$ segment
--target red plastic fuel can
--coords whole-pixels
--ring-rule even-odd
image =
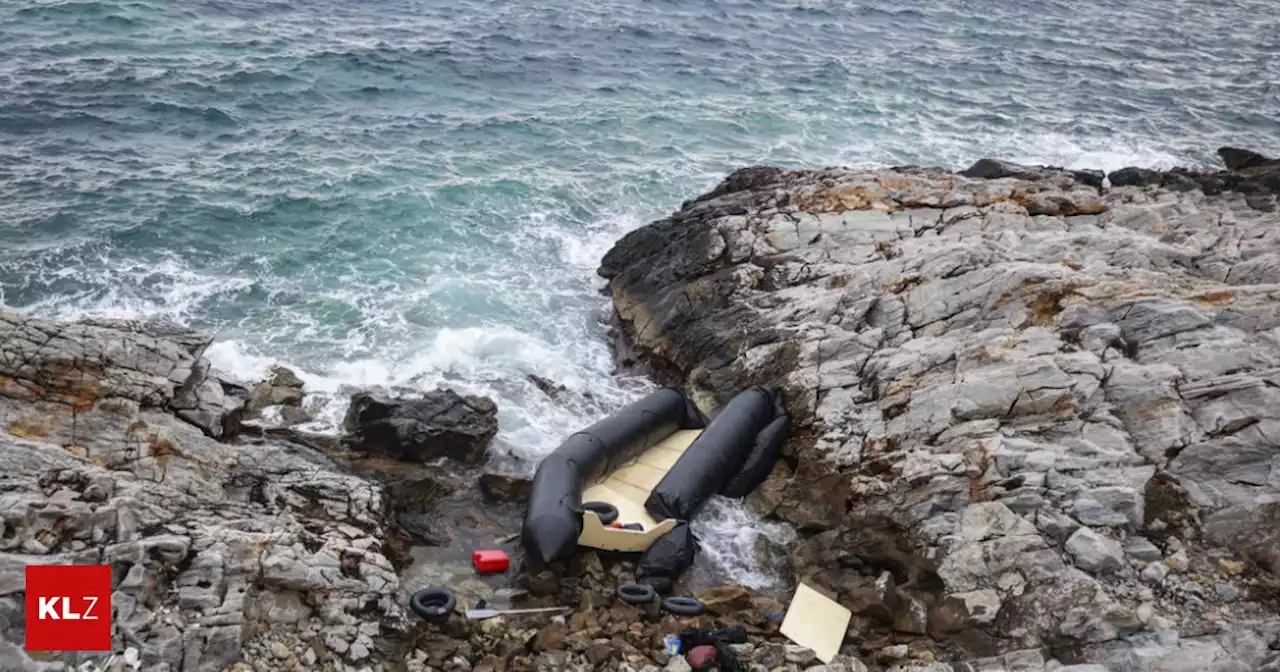
[[[476,571],[482,574],[502,573],[508,569],[510,562],[509,556],[503,550],[482,550],[473,552],[472,560]]]

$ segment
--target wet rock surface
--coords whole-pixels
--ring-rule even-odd
[[[704,407],[714,407],[751,384],[779,384],[798,425],[784,465],[751,500],[760,511],[794,524],[804,537],[791,551],[792,574],[826,589],[856,613],[845,650],[871,666],[891,667],[927,651],[906,669],[1056,669],[1065,664],[1128,670],[1252,669],[1277,664],[1280,480],[1277,372],[1280,368],[1280,217],[1275,206],[1274,161],[1225,149],[1226,172],[1120,170],[1110,176],[986,161],[958,174],[932,169],[786,171],[759,167],[741,170],[673,215],[624,236],[601,262],[628,353],[683,381]]]
[[[427,393],[418,398],[393,399],[370,393],[358,393],[353,396],[344,423],[352,447],[360,451],[406,461],[425,462],[444,457],[470,464],[482,462],[491,441],[498,431],[496,404],[486,397],[462,396],[451,390],[443,389]]]

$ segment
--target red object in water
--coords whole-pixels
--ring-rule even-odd
[[[694,670],[706,670],[716,665],[717,659],[717,653],[715,647],[711,645],[700,645],[692,648],[686,656],[686,660]]]
[[[472,561],[477,572],[484,574],[500,573],[504,572],[508,569],[510,562],[509,556],[503,550],[484,550],[473,552]]]

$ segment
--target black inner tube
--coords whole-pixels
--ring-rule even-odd
[[[684,597],[677,596],[665,598],[662,603],[664,610],[672,614],[683,616],[696,616],[702,614],[705,610],[704,605],[697,599],[690,597]]]
[[[425,588],[413,594],[410,600],[410,607],[413,612],[426,621],[433,623],[440,623],[448,620],[456,606],[456,598],[450,590],[443,588]]]
[[[584,510],[595,512],[603,525],[608,525],[616,521],[619,516],[619,511],[615,506],[606,502],[594,502],[587,502],[582,505]]]
[[[650,603],[656,596],[656,592],[652,586],[641,584],[622,584],[617,589],[617,596],[623,601],[630,604],[636,605]]]

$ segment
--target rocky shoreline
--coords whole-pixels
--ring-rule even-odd
[[[828,589],[857,614],[846,647],[869,662],[886,647],[926,650],[937,660],[970,661],[953,669],[1057,669],[1064,664],[1124,670],[1280,670],[1280,410],[1277,382],[1280,326],[1280,161],[1226,148],[1222,172],[1123,170],[1110,175],[982,161],[959,174],[933,169],[784,171],[765,167],[742,169],[668,218],[626,235],[601,262],[625,338],[638,357],[681,377],[693,395],[710,407],[750,384],[778,384],[802,430],[789,445],[788,463],[754,499],[761,511],[794,524],[806,536],[790,554],[793,574]]]
[[[55,323],[0,309],[0,657],[0,670],[97,669],[105,655],[24,653],[23,568],[28,564],[110,564],[115,580],[116,670],[686,670],[688,663],[663,653],[663,638],[687,627],[745,626],[749,641],[734,650],[750,670],[1280,670],[1280,437],[1280,212],[1280,162],[1229,149],[1225,171],[1068,171],[985,160],[960,173],[914,167],[871,171],[743,169],[671,216],[626,235],[603,260],[625,357],[684,384],[707,411],[752,383],[779,385],[800,427],[774,475],[750,500],[759,513],[795,526],[801,539],[785,552],[788,576],[822,588],[856,613],[841,657],[826,667],[776,632],[784,603],[737,586],[699,591],[712,613],[682,620],[619,603],[611,591],[632,573],[625,560],[586,552],[563,566],[493,578],[473,574],[466,558],[477,545],[512,549],[526,481],[500,461],[483,467],[497,428],[493,402],[443,390],[411,399],[356,393],[343,438],[297,431],[308,415],[303,382],[285,369],[252,386],[222,378],[203,356],[211,337],[169,324],[109,321]],[[406,612],[409,593],[427,585],[450,585],[464,602],[573,607],[571,615],[427,625]]]

